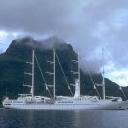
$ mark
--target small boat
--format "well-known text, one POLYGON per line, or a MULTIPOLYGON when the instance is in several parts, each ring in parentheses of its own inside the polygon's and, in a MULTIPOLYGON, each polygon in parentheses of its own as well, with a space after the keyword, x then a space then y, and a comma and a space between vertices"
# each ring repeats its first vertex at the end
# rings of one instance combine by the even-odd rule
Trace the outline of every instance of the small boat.
MULTIPOLYGON (((56 63, 55 61, 56 53, 54 48, 53 53, 53 62, 49 62, 52 64, 53 64, 53 73, 49 73, 53 75, 53 95, 52 97, 40 96, 35 96, 34 93, 34 65, 35 53, 33 49, 32 54, 32 62, 27 62, 32 65, 32 73, 27 73, 32 76, 32 85, 26 85, 24 86, 30 87, 30 94, 19 94, 19 97, 16 99, 10 99, 7 97, 4 99, 2 103, 4 108, 11 109, 21 109, 44 110, 91 110, 89 109, 98 110, 96 109, 103 110, 118 110, 125 109, 127 105, 127 103, 126 101, 122 101, 121 97, 110 97, 106 99, 105 92, 105 87, 104 76, 102 85, 103 89, 103 98, 101 99, 97 96, 90 96, 86 95, 84 96, 80 95, 80 73, 79 58, 77 62, 78 62, 78 70, 77 75, 78 73, 78 77, 75 81, 75 85, 74 83, 75 88, 75 92, 73 96, 57 96, 56 93, 56 83, 55 79, 56 73, 55 65, 56 63)), ((47 90, 49 89, 49 87, 46 83, 45 85, 47 90)))

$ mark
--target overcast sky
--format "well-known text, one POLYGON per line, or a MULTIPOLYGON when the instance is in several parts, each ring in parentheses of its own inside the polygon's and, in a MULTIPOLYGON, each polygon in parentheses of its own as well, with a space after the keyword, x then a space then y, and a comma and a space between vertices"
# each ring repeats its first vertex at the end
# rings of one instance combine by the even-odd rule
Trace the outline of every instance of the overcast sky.
POLYGON ((3 51, 6 49, 13 39, 29 35, 37 39, 41 39, 46 38, 53 35, 58 37, 73 45, 74 49, 79 50, 82 58, 85 63, 84 66, 90 65, 92 69, 94 69, 98 71, 101 67, 102 63, 101 62, 101 48, 104 47, 105 51, 105 63, 107 71, 105 75, 111 78, 115 76, 122 79, 122 75, 128 77, 128 72, 127 74, 128 68, 128 0, 12 0, 14 1, 6 0, 1 0, 0 3, 0 50, 3 51), (118 73, 121 72, 121 75, 118 73), (119 71, 115 70, 118 69, 119 71))

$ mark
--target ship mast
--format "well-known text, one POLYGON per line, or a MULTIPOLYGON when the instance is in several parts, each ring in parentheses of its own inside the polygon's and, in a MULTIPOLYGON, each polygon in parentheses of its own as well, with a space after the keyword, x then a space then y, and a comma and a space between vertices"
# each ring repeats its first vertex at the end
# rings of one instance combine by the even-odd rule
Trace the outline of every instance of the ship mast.
POLYGON ((32 90, 31 94, 32 92, 32 97, 34 97, 34 53, 35 55, 34 50, 32 50, 32 85, 31 92, 32 90))
POLYGON ((78 68, 77 71, 72 71, 73 74, 77 74, 78 76, 78 77, 75 81, 75 86, 74 84, 75 88, 75 92, 74 96, 75 98, 80 96, 80 67, 79 58, 79 54, 78 52, 78 56, 77 60, 73 60, 73 62, 78 64, 78 68))
POLYGON ((79 51, 78 53, 78 79, 79 89, 80 91, 80 62, 79 51))
POLYGON ((55 100, 55 85, 56 84, 55 77, 55 49, 53 49, 53 97, 55 100))
POLYGON ((102 79, 102 87, 103 99, 105 99, 105 84, 104 71, 104 49, 102 47, 102 54, 103 66, 102 79))
POLYGON ((25 62, 31 65, 32 66, 31 71, 32 69, 31 73, 27 72, 25 72, 23 73, 31 76, 31 85, 27 85, 23 84, 23 86, 27 86, 27 87, 31 88, 30 93, 33 99, 34 95, 34 60, 35 54, 33 49, 32 52, 32 61, 30 62, 25 62))
POLYGON ((51 64, 53 64, 53 72, 45 72, 51 75, 53 75, 53 84, 52 85, 48 85, 46 86, 53 87, 53 99, 55 99, 55 89, 56 79, 54 78, 56 78, 55 74, 56 74, 55 70, 56 72, 55 67, 56 63, 55 62, 56 52, 55 54, 55 49, 53 49, 53 61, 46 61, 49 62, 51 64))

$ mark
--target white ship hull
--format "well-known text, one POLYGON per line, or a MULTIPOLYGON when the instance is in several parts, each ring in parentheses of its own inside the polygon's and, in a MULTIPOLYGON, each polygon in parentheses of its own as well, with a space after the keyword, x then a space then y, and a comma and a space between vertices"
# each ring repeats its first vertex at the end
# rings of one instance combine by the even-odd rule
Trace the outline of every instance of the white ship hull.
POLYGON ((34 110, 92 110, 90 109, 94 110, 92 109, 99 110, 122 110, 127 108, 125 108, 126 104, 124 102, 122 106, 122 103, 117 103, 115 104, 106 104, 108 105, 97 104, 93 105, 95 104, 78 105, 61 105, 51 104, 53 105, 45 104, 30 104, 32 105, 28 104, 24 104, 20 105, 14 104, 8 106, 4 106, 4 108, 11 109, 19 109, 34 110))
POLYGON ((119 110, 126 109, 128 105, 128 102, 126 101, 120 101, 114 102, 110 100, 85 100, 81 101, 74 99, 76 100, 58 100, 53 103, 51 102, 52 103, 48 102, 50 103, 42 102, 29 102, 14 100, 4 100, 3 105, 4 108, 11 109, 25 109, 30 110, 28 109, 33 110, 89 110, 93 109, 106 110, 119 110))

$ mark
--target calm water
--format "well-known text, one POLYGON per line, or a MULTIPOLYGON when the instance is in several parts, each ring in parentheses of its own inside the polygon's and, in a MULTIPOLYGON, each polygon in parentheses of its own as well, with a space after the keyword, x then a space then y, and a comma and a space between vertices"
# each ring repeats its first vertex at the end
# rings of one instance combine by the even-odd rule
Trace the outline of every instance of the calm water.
POLYGON ((95 110, 91 111, 92 110, 80 111, 41 111, 23 110, 10 110, 0 109, 0 128, 128 128, 128 111, 124 110, 120 111, 116 110, 112 111, 95 110))

